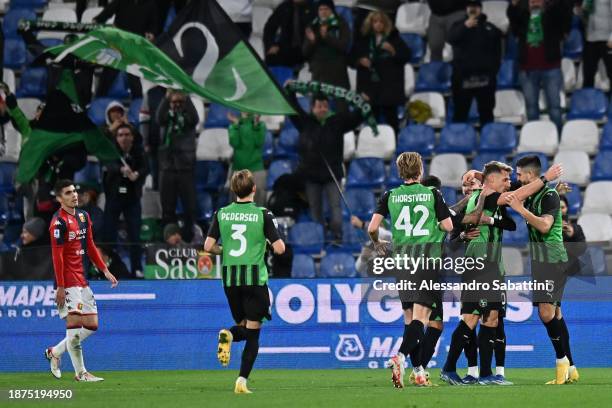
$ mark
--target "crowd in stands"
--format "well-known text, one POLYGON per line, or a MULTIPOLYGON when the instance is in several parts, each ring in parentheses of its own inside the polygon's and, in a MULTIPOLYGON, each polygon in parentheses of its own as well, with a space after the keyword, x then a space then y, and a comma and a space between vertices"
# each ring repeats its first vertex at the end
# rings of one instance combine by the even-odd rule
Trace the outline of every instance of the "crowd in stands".
MULTIPOLYGON (((143 244, 156 241, 173 246, 199 244, 215 209, 232 200, 226 184, 233 171, 250 169, 257 182, 256 203, 269 206, 278 216, 293 258, 291 272, 271 269, 275 276, 356 276, 364 267, 354 257, 367 241, 364 229, 383 190, 401 184, 393 158, 403 151, 418 151, 427 159, 425 172, 440 177, 442 192, 448 204, 456 203, 463 173, 492 159, 512 163, 528 152, 538 152, 544 164, 562 161, 568 170, 565 180, 573 187, 564 200, 569 217, 565 230, 568 240, 585 236, 588 241, 612 240, 612 201, 605 199, 612 182, 612 115, 610 100, 612 69, 612 0, 429 0, 425 1, 371 0, 218 0, 281 86, 292 80, 318 81, 356 91, 371 104, 379 124, 377 132, 363 123, 363 118, 345 102, 321 95, 287 95, 301 111, 289 117, 248 115, 165 88, 143 89, 138 77, 74 60, 79 98, 91 119, 118 148, 122 159, 103 165, 81 151, 67 150, 50 157, 44 168, 50 176, 73 178, 78 185, 80 205, 91 214, 97 241, 104 244, 106 257, 122 255, 129 277, 141 277, 143 244)), ((19 18, 108 23, 155 41, 188 0, 136 0, 84 1, 5 0, 3 21, 4 103, 0 103, 3 155, 0 159, 0 215, 5 231, 1 249, 7 251, 36 242, 48 243, 40 229, 56 209, 42 171, 33 186, 13 185, 20 145, 28 136, 11 113, 17 108, 35 122, 47 95, 58 83, 57 67, 33 67, 29 64, 48 46, 60 44, 65 38, 18 29, 19 18), (14 224, 24 231, 21 236, 7 233, 14 224)), ((526 249, 526 229, 519 228, 507 238, 508 244, 526 249)))

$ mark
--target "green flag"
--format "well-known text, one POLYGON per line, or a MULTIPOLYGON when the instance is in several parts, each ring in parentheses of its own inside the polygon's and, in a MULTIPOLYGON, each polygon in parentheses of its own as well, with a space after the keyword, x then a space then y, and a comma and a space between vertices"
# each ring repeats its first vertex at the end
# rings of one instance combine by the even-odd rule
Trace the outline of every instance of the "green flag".
POLYGON ((27 141, 22 147, 16 179, 20 183, 26 183, 33 179, 42 165, 49 156, 63 148, 74 144, 83 143, 88 153, 96 156, 102 161, 110 161, 119 159, 120 155, 114 144, 93 124, 78 102, 72 75, 69 71, 65 70, 56 90, 48 95, 45 107, 39 119, 33 124, 31 133, 27 141))

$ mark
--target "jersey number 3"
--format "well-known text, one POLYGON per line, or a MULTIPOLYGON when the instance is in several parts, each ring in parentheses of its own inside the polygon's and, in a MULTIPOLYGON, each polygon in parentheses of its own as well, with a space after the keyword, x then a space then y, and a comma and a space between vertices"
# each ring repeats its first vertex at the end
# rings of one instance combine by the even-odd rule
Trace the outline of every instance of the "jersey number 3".
POLYGON ((413 210, 415 214, 419 213, 420 215, 415 225, 411 224, 411 212, 409 206, 404 206, 401 211, 394 225, 395 229, 404 231, 405 236, 425 236, 429 235, 429 231, 422 228, 429 216, 429 210, 424 205, 416 205, 413 210))
POLYGON ((232 232, 231 239, 239 241, 240 245, 238 249, 233 249, 229 251, 229 255, 233 257, 237 257, 242 255, 246 252, 247 248, 247 241, 244 235, 246 231, 246 225, 242 224, 232 224, 231 228, 232 232))

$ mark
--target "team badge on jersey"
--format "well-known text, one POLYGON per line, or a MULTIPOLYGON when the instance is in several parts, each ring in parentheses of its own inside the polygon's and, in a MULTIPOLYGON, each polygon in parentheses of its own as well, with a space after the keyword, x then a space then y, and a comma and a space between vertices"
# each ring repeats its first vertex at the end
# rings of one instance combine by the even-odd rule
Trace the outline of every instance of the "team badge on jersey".
POLYGON ((58 229, 54 229, 54 230, 53 234, 54 238, 59 239, 60 237, 60 230, 58 229))
POLYGON ((79 213, 79 218, 82 223, 86 222, 85 221, 85 217, 83 213, 79 213))
POLYGON ((78 303, 77 308, 80 312, 81 311, 83 310, 83 303, 78 303))

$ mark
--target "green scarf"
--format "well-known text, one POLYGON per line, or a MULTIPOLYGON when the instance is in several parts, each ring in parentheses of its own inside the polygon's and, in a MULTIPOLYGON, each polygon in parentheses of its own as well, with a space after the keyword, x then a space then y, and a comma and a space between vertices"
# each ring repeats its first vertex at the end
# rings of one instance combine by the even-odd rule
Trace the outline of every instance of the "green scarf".
POLYGON ((544 37, 542 21, 542 16, 541 11, 537 13, 532 13, 530 17, 527 34, 527 42, 529 46, 534 47, 539 47, 543 42, 544 37))
POLYGON ((594 12, 594 8, 595 6, 593 0, 584 0, 582 8, 583 8, 583 14, 585 18, 594 12))
POLYGON ((387 40, 387 36, 383 35, 380 42, 377 43, 375 34, 370 35, 368 57, 372 64, 370 69, 371 73, 371 82, 380 82, 380 76, 376 70, 373 66, 376 60, 386 58, 392 55, 381 47, 383 43, 387 40))
POLYGON ((336 30, 340 29, 339 28, 339 21, 336 15, 332 14, 328 19, 322 20, 318 17, 315 18, 311 23, 311 27, 315 27, 323 25, 328 25, 329 27, 329 31, 336 30))
POLYGON ((370 104, 365 101, 362 96, 353 91, 348 91, 344 88, 314 81, 307 82, 301 81, 294 81, 287 84, 286 89, 294 93, 309 94, 321 94, 338 99, 343 99, 352 107, 359 111, 367 124, 371 127, 375 135, 378 135, 377 123, 372 111, 370 104))
POLYGON ((169 117, 168 124, 165 130, 164 141, 163 145, 166 147, 170 146, 173 135, 178 135, 182 134, 185 127, 185 119, 183 114, 180 112, 169 111, 169 117))

